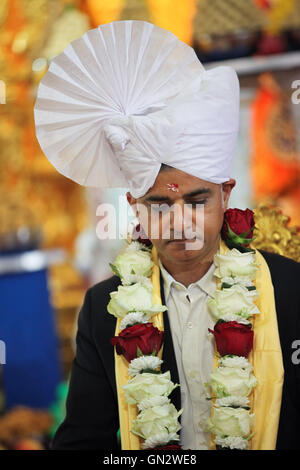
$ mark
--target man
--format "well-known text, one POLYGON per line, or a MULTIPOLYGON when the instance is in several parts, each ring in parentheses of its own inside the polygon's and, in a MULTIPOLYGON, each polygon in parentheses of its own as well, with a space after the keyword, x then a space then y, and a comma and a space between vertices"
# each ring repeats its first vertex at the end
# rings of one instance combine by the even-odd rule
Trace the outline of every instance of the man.
MULTIPOLYGON (((121 281, 116 275, 97 284, 88 290, 78 319, 77 351, 72 368, 66 418, 56 433, 52 445, 53 449, 118 449, 117 432, 119 428, 118 409, 114 371, 114 352, 109 340, 114 335, 116 319, 107 314, 106 307, 110 299, 109 293, 116 290, 121 281)), ((186 251, 182 241, 160 240, 152 240, 158 251, 165 273, 174 278, 176 284, 181 287, 186 296, 190 292, 197 297, 198 312, 204 313, 201 308, 203 300, 194 289, 211 270, 210 281, 212 283, 212 259, 217 250, 224 211, 228 204, 230 193, 235 184, 233 179, 223 184, 224 206, 219 185, 214 184, 183 173, 179 170, 168 168, 158 174, 155 184, 139 202, 149 204, 148 200, 167 203, 205 203, 205 241, 203 249, 186 251), (177 183, 179 187, 179 193, 169 192, 165 183, 170 181, 177 183), (199 193, 192 196, 185 195, 197 191, 199 193)), ((269 266, 274 287, 279 328, 285 373, 281 410, 276 449, 298 449, 300 436, 298 423, 300 414, 299 400, 300 384, 299 365, 293 363, 291 359, 293 341, 299 337, 299 298, 298 285, 300 273, 300 264, 281 256, 261 251, 269 266)), ((181 361, 176 361, 174 340, 178 346, 178 327, 175 332, 170 330, 170 318, 175 312, 164 312, 165 329, 162 371, 170 369, 173 382, 179 383, 178 365, 183 368, 181 361)), ((199 431, 200 441, 193 440, 191 433, 195 435, 193 417, 189 428, 183 428, 183 435, 187 434, 188 449, 207 448, 207 434, 199 431)), ((185 301, 188 314, 190 301, 176 294, 171 300, 170 307, 175 302, 181 308, 185 301)), ((177 409, 181 407, 181 394, 178 387, 171 393, 171 398, 177 409)), ((188 399, 184 395, 184 401, 191 411, 194 404, 190 394, 188 399)), ((195 353, 196 342, 186 345, 190 349, 190 360, 195 353)), ((162 275, 161 284, 162 303, 165 304, 164 288, 166 284, 162 275)), ((171 227, 171 240, 175 232, 177 220, 171 227)), ((131 204, 137 203, 128 192, 127 197, 131 204)), ((195 386, 200 392, 202 384, 196 381, 195 386)), ((204 324, 200 322, 197 333, 201 335, 201 329, 204 324)), ((192 417, 189 412, 185 424, 192 417)), ((204 366, 197 358, 200 369, 204 366)), ((186 367, 182 376, 189 373, 186 367)), ((204 290, 202 295, 206 298, 208 294, 204 290)), ((189 376, 188 381, 191 387, 192 380, 189 376)), ((185 393, 189 390, 185 383, 185 393)), ((209 286, 208 278, 205 285, 209 286)))
MULTIPOLYGON (((170 370, 172 382, 181 384, 169 396, 178 411, 182 407, 180 443, 184 449, 209 449, 209 435, 204 425, 210 413, 210 404, 204 391, 212 369, 214 355, 213 344, 207 333, 214 323, 207 310, 207 300, 214 295, 217 283, 214 273, 214 257, 218 252, 220 233, 231 191, 237 182, 230 177, 232 160, 238 129, 239 89, 237 77, 232 69, 223 66, 206 72, 192 50, 168 32, 145 22, 125 21, 104 25, 87 33, 84 39, 76 41, 51 63, 50 69, 41 83, 35 108, 37 136, 46 155, 60 172, 81 184, 92 186, 128 187, 127 200, 136 211, 142 226, 155 227, 152 209, 162 203, 169 209, 174 203, 179 209, 170 219, 170 235, 165 238, 165 217, 161 213, 158 220, 159 236, 154 238, 147 229, 148 237, 156 248, 159 261, 162 304, 169 309, 163 313, 164 327, 162 372, 170 370), (194 236, 190 242, 176 240, 186 226, 186 220, 182 215, 186 203, 190 208, 189 228, 204 230, 203 234, 194 236), (198 221, 196 216, 199 206, 204 216, 204 224, 198 221)), ((116 318, 107 311, 111 292, 118 290, 121 282, 119 277, 114 276, 88 289, 78 320, 77 351, 72 367, 66 417, 53 438, 53 449, 118 449, 117 432, 120 426, 114 350, 110 341, 116 331, 116 318)), ((285 374, 276 447, 280 449, 296 449, 299 441, 299 367, 291 359, 293 342, 299 338, 299 264, 283 257, 261 251, 270 271, 275 295, 277 319, 285 374)), ((262 425, 268 426, 274 417, 270 415, 262 425)), ((270 360, 265 363, 269 369, 277 365, 270 360)), ((269 402, 273 401, 271 384, 269 402)))

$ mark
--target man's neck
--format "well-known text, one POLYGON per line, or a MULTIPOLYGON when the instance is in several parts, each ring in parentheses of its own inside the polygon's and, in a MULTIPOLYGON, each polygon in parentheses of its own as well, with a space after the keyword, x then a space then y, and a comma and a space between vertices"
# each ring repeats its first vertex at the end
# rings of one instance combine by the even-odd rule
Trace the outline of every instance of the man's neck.
POLYGON ((164 258, 163 253, 159 256, 162 263, 165 268, 173 277, 173 278, 187 287, 192 283, 196 282, 204 276, 211 266, 213 262, 213 256, 217 253, 219 246, 219 238, 214 247, 201 259, 192 260, 181 263, 175 263, 168 259, 164 258))

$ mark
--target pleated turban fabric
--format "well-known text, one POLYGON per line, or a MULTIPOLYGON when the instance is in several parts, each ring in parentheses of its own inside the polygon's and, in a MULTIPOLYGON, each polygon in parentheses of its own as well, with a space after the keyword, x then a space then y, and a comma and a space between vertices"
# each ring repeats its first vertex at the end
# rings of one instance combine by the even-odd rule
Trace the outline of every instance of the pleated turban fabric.
POLYGON ((163 163, 210 182, 220 184, 230 179, 239 123, 239 82, 234 68, 221 66, 206 70, 197 57, 194 49, 181 41, 171 32, 144 21, 129 20, 111 22, 90 30, 80 38, 70 43, 63 52, 54 58, 39 85, 34 110, 36 133, 41 148, 48 159, 60 173, 84 186, 106 188, 127 188, 134 198, 142 197, 153 185, 163 163))

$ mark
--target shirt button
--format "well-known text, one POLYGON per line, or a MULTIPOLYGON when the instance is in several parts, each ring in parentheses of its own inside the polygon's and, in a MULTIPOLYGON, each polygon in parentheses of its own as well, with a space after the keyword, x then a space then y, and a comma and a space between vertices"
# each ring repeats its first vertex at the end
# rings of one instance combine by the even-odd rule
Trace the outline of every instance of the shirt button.
POLYGON ((188 322, 187 325, 188 328, 192 328, 193 326, 192 322, 188 322))
POLYGON ((201 441, 199 442, 199 446, 207 447, 209 445, 205 442, 201 441))
POLYGON ((206 425, 206 420, 202 420, 198 422, 198 428, 203 431, 205 431, 206 425))

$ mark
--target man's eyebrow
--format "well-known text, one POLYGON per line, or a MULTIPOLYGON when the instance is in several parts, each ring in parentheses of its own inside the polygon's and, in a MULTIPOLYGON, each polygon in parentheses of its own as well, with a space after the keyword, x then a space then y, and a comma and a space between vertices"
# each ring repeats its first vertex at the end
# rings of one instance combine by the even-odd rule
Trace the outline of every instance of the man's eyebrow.
MULTIPOLYGON (((183 198, 186 198, 196 196, 202 194, 206 194, 211 195, 213 191, 209 188, 202 187, 204 188, 199 188, 183 195, 183 198)), ((149 195, 149 196, 145 198, 144 202, 154 202, 167 201, 171 201, 171 198, 167 197, 168 196, 156 195, 149 195)))
POLYGON ((202 194, 208 194, 210 195, 214 192, 210 189, 212 188, 207 188, 203 187, 205 188, 200 188, 188 193, 184 194, 183 197, 191 197, 202 194))

